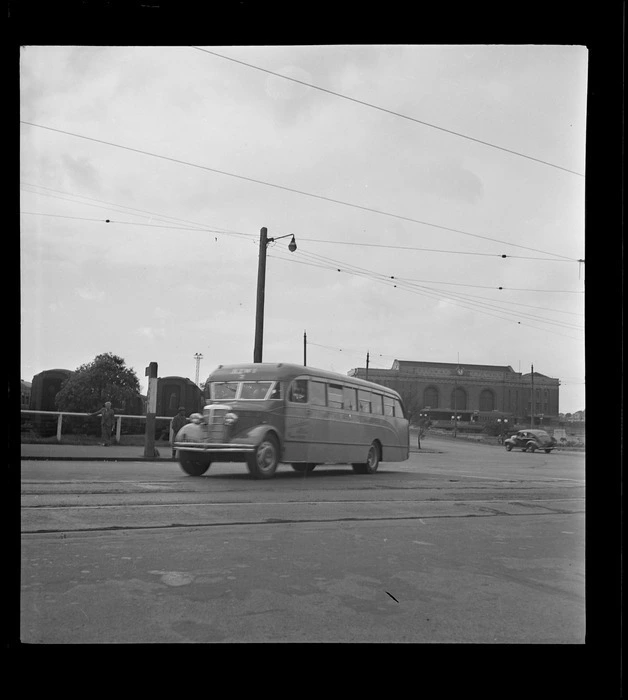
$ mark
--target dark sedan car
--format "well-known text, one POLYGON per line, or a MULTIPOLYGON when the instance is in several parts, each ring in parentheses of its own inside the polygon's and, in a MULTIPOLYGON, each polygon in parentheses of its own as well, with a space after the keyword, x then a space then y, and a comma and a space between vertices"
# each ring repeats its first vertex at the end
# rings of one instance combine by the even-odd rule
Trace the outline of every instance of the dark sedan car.
POLYGON ((537 429, 529 429, 525 430, 521 430, 504 441, 505 446, 507 451, 511 451, 514 448, 519 448, 523 451, 534 452, 538 449, 550 453, 556 446, 556 440, 545 431, 537 429))

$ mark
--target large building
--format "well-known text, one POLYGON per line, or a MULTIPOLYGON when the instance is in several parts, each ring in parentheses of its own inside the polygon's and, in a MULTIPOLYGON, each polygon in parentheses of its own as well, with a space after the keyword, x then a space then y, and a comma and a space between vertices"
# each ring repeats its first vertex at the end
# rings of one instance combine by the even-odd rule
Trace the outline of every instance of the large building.
POLYGON ((456 414, 457 420, 483 422, 488 420, 506 418, 512 423, 550 424, 558 419, 560 381, 537 372, 524 373, 516 372, 510 366, 466 364, 395 360, 391 369, 354 368, 348 374, 396 389, 402 396, 412 418, 416 418, 416 411, 428 412, 432 419, 446 420, 456 414))

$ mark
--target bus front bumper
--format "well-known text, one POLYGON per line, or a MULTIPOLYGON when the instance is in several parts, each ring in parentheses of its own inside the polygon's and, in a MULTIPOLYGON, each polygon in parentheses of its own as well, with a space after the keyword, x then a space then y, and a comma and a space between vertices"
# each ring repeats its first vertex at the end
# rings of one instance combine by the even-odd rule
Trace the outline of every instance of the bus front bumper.
POLYGON ((246 453, 255 451, 256 445, 252 444, 215 443, 183 441, 174 443, 174 449, 177 450, 206 453, 208 452, 217 453, 246 453))

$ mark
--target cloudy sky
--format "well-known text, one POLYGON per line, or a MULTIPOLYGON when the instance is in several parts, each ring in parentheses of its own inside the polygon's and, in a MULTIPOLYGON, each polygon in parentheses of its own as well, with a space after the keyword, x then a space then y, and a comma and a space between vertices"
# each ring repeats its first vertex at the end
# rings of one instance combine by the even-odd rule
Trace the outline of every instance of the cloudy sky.
POLYGON ((584 355, 584 184, 588 50, 580 46, 352 46, 245 47, 28 46, 21 49, 21 377, 28 381, 42 369, 79 367, 105 351, 124 357, 146 390, 145 366, 156 360, 160 375, 196 376, 196 354, 201 353, 200 380, 219 364, 253 361, 260 228, 267 227, 269 237, 295 235, 297 251, 288 251, 289 236, 268 245, 263 360, 303 363, 303 333, 307 333, 307 364, 340 372, 365 366, 389 368, 395 359, 509 365, 516 371, 534 370, 561 380, 560 411, 571 412, 585 408, 584 355))

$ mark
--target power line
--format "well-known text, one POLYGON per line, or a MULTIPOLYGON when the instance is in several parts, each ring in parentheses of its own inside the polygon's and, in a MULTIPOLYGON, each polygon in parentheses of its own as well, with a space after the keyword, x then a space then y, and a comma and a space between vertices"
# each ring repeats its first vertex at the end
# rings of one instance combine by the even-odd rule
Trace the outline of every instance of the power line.
MULTIPOLYGON (((471 251, 464 251, 437 249, 413 246, 404 246, 336 240, 307 238, 300 235, 298 240, 315 243, 368 247, 399 250, 408 250, 446 254, 466 255, 488 257, 492 257, 555 262, 577 262, 573 259, 542 258, 535 256, 508 255, 497 253, 483 253, 471 251)), ((85 196, 29 183, 20 183, 20 187, 38 188, 59 194, 65 194, 71 197, 76 197, 128 210, 132 212, 139 212, 152 218, 188 223, 201 228, 197 230, 204 230, 205 225, 176 217, 161 214, 116 203, 85 196)), ((75 200, 60 197, 44 192, 39 192, 26 189, 25 191, 41 196, 46 196, 76 203, 75 200)), ((253 235, 222 228, 226 232, 244 235, 253 235)), ((87 206, 98 206, 98 208, 110 208, 79 201, 78 203, 87 206)))
MULTIPOLYGON (((174 226, 170 224, 163 225, 138 222, 127 222, 110 219, 70 216, 39 212, 21 211, 21 215, 32 215, 73 220, 88 221, 98 223, 113 223, 121 225, 140 226, 163 229, 213 233, 218 233, 222 235, 239 236, 254 238, 255 234, 249 234, 222 229, 202 228, 192 227, 174 226)), ((377 274, 385 280, 393 280, 404 283, 419 283, 451 285, 464 287, 510 291, 527 291, 573 293, 584 293, 579 291, 565 290, 534 290, 523 288, 498 287, 483 285, 475 285, 437 280, 417 280, 393 276, 388 277, 377 274)), ((310 253, 308 254, 301 252, 302 255, 311 255, 313 259, 317 257, 324 261, 319 264, 313 262, 309 265, 325 269, 337 269, 338 263, 346 268, 348 264, 337 261, 310 253)), ((532 306, 515 302, 502 302, 535 309, 580 316, 578 313, 532 306)), ((493 301, 482 297, 472 297, 489 301, 493 301)), ((64 201, 74 201, 62 198, 58 198, 64 201)), ((291 258, 281 258, 287 260, 291 258)))
POLYGON ((171 224, 163 225, 138 222, 126 222, 113 219, 102 219, 53 214, 36 212, 22 211, 19 214, 26 215, 35 215, 74 220, 87 221, 99 223, 108 223, 130 226, 139 226, 172 230, 192 231, 202 233, 216 233, 227 236, 238 236, 251 238, 255 238, 255 234, 248 234, 228 231, 222 229, 200 228, 174 226, 171 224))
MULTIPOLYGON (((393 285, 400 286, 406 291, 438 300, 443 300, 449 303, 499 319, 551 333, 574 340, 582 340, 546 329, 541 329, 529 323, 522 321, 517 321, 512 317, 516 315, 523 319, 530 318, 544 324, 557 326, 575 330, 583 330, 573 325, 554 321, 548 321, 529 314, 523 314, 519 312, 511 312, 486 304, 478 304, 465 297, 428 288, 417 285, 406 286, 402 285, 393 285), (487 310, 491 308, 499 312, 500 316, 487 310)), ((353 275, 367 277, 386 284, 393 284, 392 280, 379 276, 375 273, 368 273, 358 272, 359 268, 350 269, 352 266, 345 266, 345 270, 337 269, 353 275)), ((272 257, 294 263, 309 265, 314 263, 297 260, 287 257, 272 255, 272 257)), ((326 266, 321 262, 313 266, 329 269, 335 269, 330 266, 326 266)))
POLYGON ((524 259, 531 260, 543 260, 555 262, 581 262, 583 261, 570 258, 543 258, 527 256, 510 255, 495 253, 483 253, 467 251, 456 251, 409 246, 402 246, 383 244, 329 240, 306 238, 299 236, 300 241, 340 245, 350 245, 364 247, 371 247, 388 249, 409 250, 429 252, 457 254, 491 257, 524 259))
MULTIPOLYGON (((102 209, 108 209, 112 206, 127 210, 134 216, 148 216, 152 219, 189 223, 192 227, 171 227, 178 230, 192 230, 230 233, 245 236, 252 236, 256 235, 234 231, 223 227, 215 228, 207 228, 204 224, 157 213, 120 204, 105 201, 52 189, 39 185, 32 185, 28 183, 20 183, 21 188, 29 187, 34 188, 39 187, 43 189, 89 200, 95 202, 101 202, 101 205, 70 199, 46 192, 39 192, 27 189, 23 190, 38 196, 44 196, 70 202, 102 209), (110 206, 102 206, 103 203, 110 206)), ((412 246, 402 246, 345 241, 316 239, 299 236, 299 240, 314 243, 345 245, 400 250, 407 250, 456 255, 465 255, 539 261, 558 262, 575 262, 574 259, 541 258, 534 256, 509 255, 496 253, 484 253, 469 251, 446 250, 412 246)), ((37 212, 42 216, 62 216, 37 212)), ((21 212, 34 214, 36 212, 21 212)), ((94 221, 100 220, 90 219, 94 221)))
POLYGON ((565 290, 537 290, 525 288, 514 288, 464 284, 464 283, 447 282, 423 280, 415 280, 394 276, 387 275, 356 266, 351 263, 346 263, 313 253, 309 252, 305 252, 301 250, 300 254, 311 259, 334 267, 340 271, 342 267, 360 271, 388 281, 415 284, 413 283, 443 284, 479 288, 498 290, 515 291, 523 291, 546 292, 569 293, 583 294, 583 291, 565 290), (340 270, 337 265, 341 266, 340 270))
MULTIPOLYGON (((510 312, 488 304, 478 304, 467 298, 459 295, 455 295, 451 293, 447 294, 423 287, 404 287, 402 284, 401 288, 412 293, 438 300, 443 300, 454 305, 474 311, 511 323, 515 323, 533 328, 537 330, 542 330, 575 340, 579 339, 559 333, 545 329, 540 329, 536 326, 520 321, 516 321, 514 316, 518 316, 524 320, 529 318, 545 324, 557 326, 575 330, 581 330, 579 327, 554 321, 548 321, 532 315, 513 312, 510 312), (497 311, 501 315, 497 315, 485 309, 492 309, 497 311)), ((278 258, 290 262, 299 262, 302 264, 311 264, 301 261, 296 261, 286 257, 278 258)), ((368 275, 364 275, 357 272, 351 272, 346 269, 346 273, 369 278, 368 275)), ((390 284, 390 280, 375 278, 375 281, 381 282, 385 284, 390 284)))
POLYGON ((578 261, 567 256, 500 240, 490 237, 481 235, 404 216, 312 193, 225 171, 138 149, 95 138, 26 121, 19 121, 23 124, 78 138, 145 155, 215 173, 231 177, 322 200, 410 222, 433 227, 439 229, 518 248, 546 254, 567 260, 578 261))
POLYGON ((239 60, 205 49, 193 45, 192 48, 217 57, 293 82, 300 84, 343 99, 395 116, 474 142, 505 152, 583 177, 582 173, 563 167, 541 159, 535 158, 514 150, 503 147, 448 129, 444 128, 374 104, 364 101, 294 78, 239 60))
POLYGON ((24 191, 40 196, 44 196, 80 204, 84 206, 88 206, 106 209, 113 207, 120 209, 129 210, 122 213, 129 213, 134 216, 147 216, 151 219, 189 223, 201 227, 205 227, 205 225, 178 218, 128 206, 121 204, 98 199, 61 190, 58 190, 40 185, 36 185, 29 183, 20 183, 20 188, 35 188, 35 191, 26 189, 24 191), (58 196, 60 194, 67 195, 71 197, 89 200, 88 202, 79 201, 58 196), (36 188, 46 191, 40 193, 36 188), (92 204, 89 202, 97 202, 100 204, 92 204), (57 194, 48 194, 52 192, 57 194), (106 207, 99 205, 107 205, 106 207), (134 213, 139 211, 139 214, 134 213))

